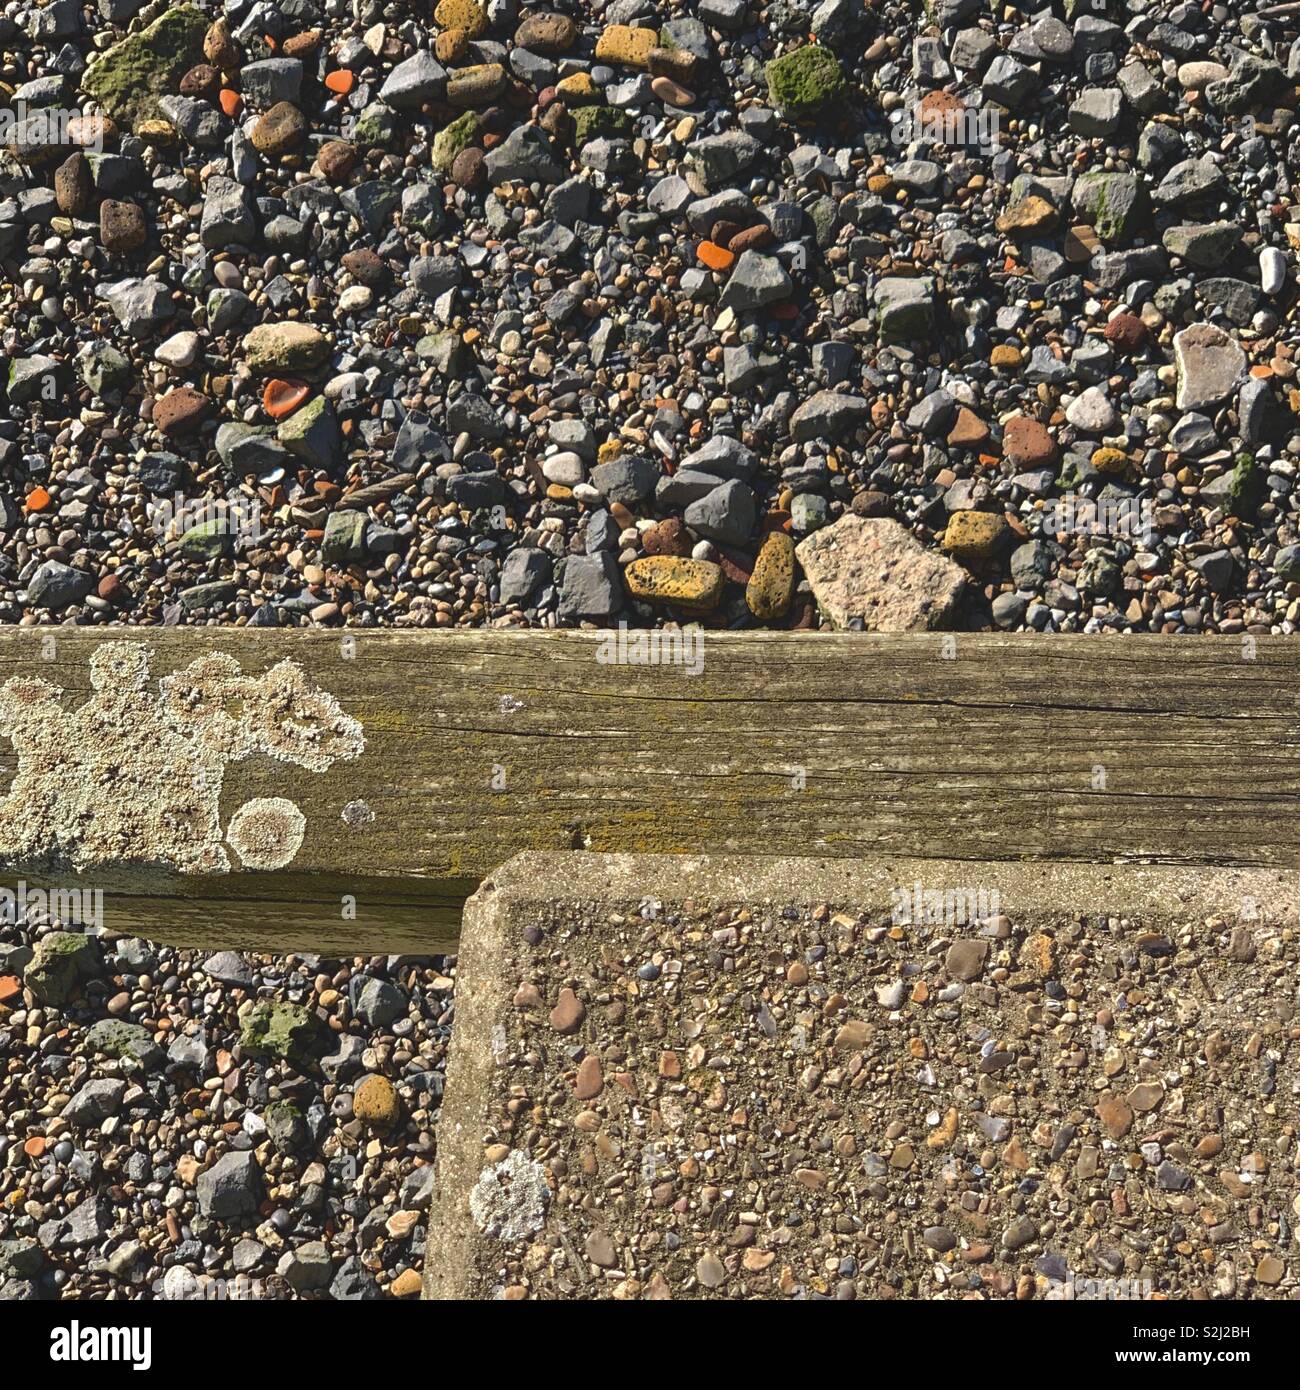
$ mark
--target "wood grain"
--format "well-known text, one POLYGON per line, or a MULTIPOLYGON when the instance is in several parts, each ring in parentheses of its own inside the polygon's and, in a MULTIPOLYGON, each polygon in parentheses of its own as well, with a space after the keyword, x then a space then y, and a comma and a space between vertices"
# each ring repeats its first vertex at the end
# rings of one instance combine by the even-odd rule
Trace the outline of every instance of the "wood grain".
MULTIPOLYGON (((329 953, 440 952, 455 942, 460 903, 490 869, 521 851, 581 848, 600 852, 913 857, 1300 867, 1300 646, 1288 639, 945 635, 704 634, 703 668, 604 664, 601 634, 577 632, 271 632, 223 629, 11 629, 0 630, 0 678, 37 675, 63 688, 69 709, 89 694, 88 658, 102 640, 141 640, 150 647, 155 680, 212 650, 232 654, 251 675, 289 657, 363 725, 365 753, 319 774, 259 757, 229 765, 221 795, 222 824, 249 797, 288 796, 307 814, 307 839, 288 869, 203 876, 175 874, 159 863, 118 863, 72 873, 56 864, 0 864, 0 882, 90 883, 106 890, 105 926, 187 944, 329 953), (361 799, 375 820, 349 827, 342 808, 361 799)), ((0 783, 13 775, 13 749, 0 740, 0 783)))

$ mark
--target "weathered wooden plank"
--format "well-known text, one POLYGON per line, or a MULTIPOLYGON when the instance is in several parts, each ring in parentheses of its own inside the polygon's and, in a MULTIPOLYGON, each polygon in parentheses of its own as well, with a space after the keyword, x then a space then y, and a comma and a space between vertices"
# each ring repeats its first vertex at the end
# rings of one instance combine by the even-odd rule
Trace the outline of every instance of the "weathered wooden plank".
MULTIPOLYGON (((81 882, 106 891, 106 925, 175 940, 271 949, 434 951, 450 944, 459 903, 489 869, 520 851, 577 848, 606 852, 867 855, 1300 867, 1300 647, 1291 640, 759 633, 708 635, 691 665, 612 665, 601 633, 0 629, 0 736, 0 780, 17 779, 0 808, 0 882, 81 882), (250 871, 236 850, 242 805, 290 800, 306 820, 302 844, 282 869, 250 871), (211 652, 227 654, 240 667, 195 675, 171 678, 211 652), (297 734, 285 747, 284 726, 295 705, 297 734)), ((281 807, 262 852, 281 852, 294 838, 281 807)))

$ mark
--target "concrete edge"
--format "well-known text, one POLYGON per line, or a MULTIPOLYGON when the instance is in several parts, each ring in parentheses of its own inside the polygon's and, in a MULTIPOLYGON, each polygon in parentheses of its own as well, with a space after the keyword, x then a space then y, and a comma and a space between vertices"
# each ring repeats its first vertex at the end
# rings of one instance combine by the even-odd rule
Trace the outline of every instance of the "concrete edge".
MULTIPOLYGON (((459 1093, 473 1095, 489 1083, 491 1070, 492 983, 504 962, 507 923, 517 900, 497 888, 491 874, 465 902, 459 950, 454 1022, 445 1071, 459 1093)), ((422 1299, 458 1300, 467 1284, 472 1226, 468 1203, 469 1193, 482 1167, 482 1142, 477 1130, 455 1119, 455 1107, 447 1109, 445 1092, 436 1132, 435 1191, 430 1205, 422 1299)))
POLYGON ((1082 904, 1090 911, 1147 915, 1158 922, 1190 911, 1249 918, 1251 903, 1261 919, 1279 924, 1300 923, 1300 870, 1221 867, 895 858, 843 859, 792 856, 786 857, 599 854, 574 852, 522 852, 491 873, 467 905, 463 935, 472 936, 471 917, 485 888, 514 908, 530 903, 581 902, 636 903, 648 892, 668 902, 689 898, 789 904, 842 903, 864 908, 889 905, 891 890, 920 882, 928 889, 979 887, 999 893, 1004 909, 1013 913, 1059 913, 1082 904))

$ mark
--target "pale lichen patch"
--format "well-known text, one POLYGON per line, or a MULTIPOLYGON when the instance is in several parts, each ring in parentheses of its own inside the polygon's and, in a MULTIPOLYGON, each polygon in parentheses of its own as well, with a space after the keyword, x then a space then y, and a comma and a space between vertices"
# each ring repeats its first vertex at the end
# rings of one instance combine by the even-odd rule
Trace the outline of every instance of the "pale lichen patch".
POLYGON ((228 839, 244 866, 250 869, 269 870, 282 868, 294 859, 304 839, 306 824, 305 816, 291 800, 277 797, 252 799, 241 806, 232 817, 227 833, 228 839))
MULTIPOLYGON (((260 754, 320 772, 362 753, 365 743, 360 722, 345 714, 333 695, 313 687, 297 663, 282 661, 260 676, 245 675, 233 657, 220 653, 206 655, 159 681, 157 696, 149 688, 150 647, 140 642, 113 641, 100 644, 90 661, 91 696, 75 710, 63 708, 63 690, 38 677, 15 676, 0 686, 0 735, 11 740, 19 763, 7 795, 0 799, 0 857, 12 864, 67 862, 77 869, 112 864, 155 864, 188 873, 221 873, 230 869, 220 821, 220 801, 226 765, 260 754)), ((262 849, 249 842, 253 854, 288 863, 302 843, 292 818, 281 812, 278 817, 260 816, 262 849)))
POLYGON ((469 1197, 470 1212, 479 1230, 504 1242, 518 1242, 539 1231, 544 1223, 551 1195, 544 1167, 517 1148, 497 1164, 484 1168, 469 1197))

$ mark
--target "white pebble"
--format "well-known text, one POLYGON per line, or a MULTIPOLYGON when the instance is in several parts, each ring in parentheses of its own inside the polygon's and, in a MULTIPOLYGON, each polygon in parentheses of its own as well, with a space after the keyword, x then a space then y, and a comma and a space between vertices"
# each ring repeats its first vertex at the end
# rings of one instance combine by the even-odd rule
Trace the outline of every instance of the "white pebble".
POLYGON ((1284 253, 1276 247, 1266 247, 1260 251, 1259 260, 1262 288, 1264 293, 1271 296, 1277 295, 1284 287, 1286 276, 1286 259, 1284 253))
POLYGON ((155 358, 169 367, 182 368, 190 366, 198 357, 201 345, 200 335, 193 331, 181 331, 166 340, 156 349, 155 358))
POLYGON ((581 458, 574 452, 561 452, 544 459, 541 466, 543 475, 549 483, 572 488, 584 480, 585 470, 581 458))

